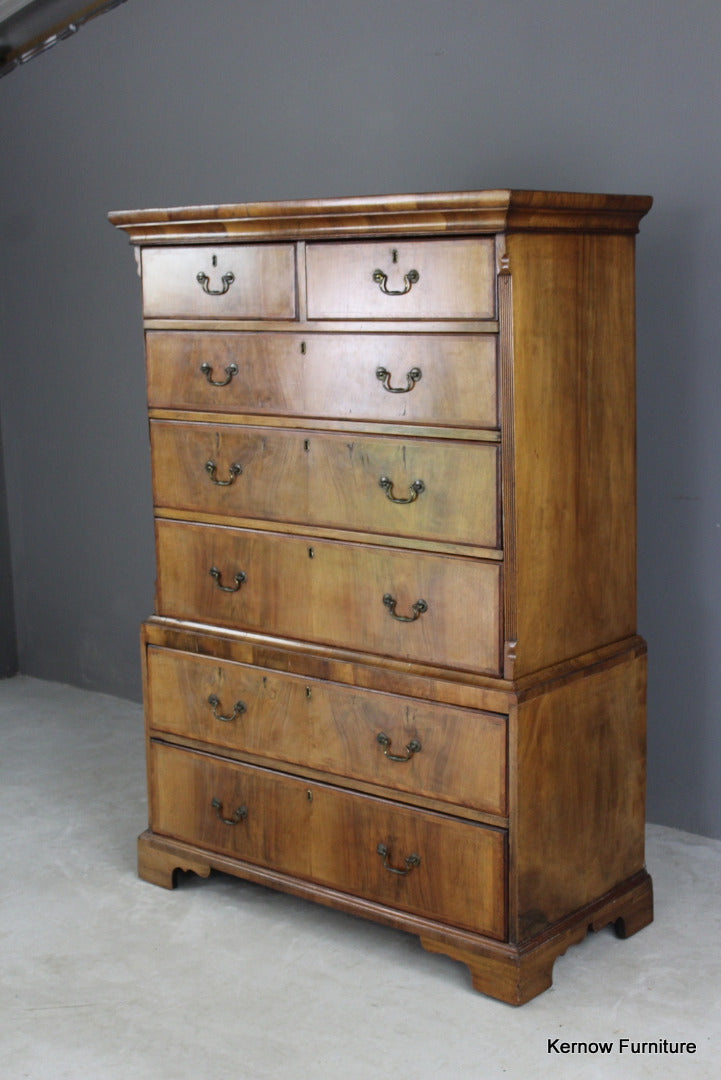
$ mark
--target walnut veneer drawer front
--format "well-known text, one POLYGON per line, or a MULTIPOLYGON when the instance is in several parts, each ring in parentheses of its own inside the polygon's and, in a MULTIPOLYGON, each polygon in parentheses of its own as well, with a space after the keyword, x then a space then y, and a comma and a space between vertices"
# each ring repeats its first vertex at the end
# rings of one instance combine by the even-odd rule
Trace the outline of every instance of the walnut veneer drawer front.
POLYGON ((442 540, 494 548, 500 544, 498 479, 499 449, 493 444, 424 439, 399 439, 324 432, 155 420, 150 423, 155 506, 175 510, 200 511, 219 516, 232 516, 367 531, 374 533, 442 540))
POLYGON ((142 252, 143 305, 145 317, 206 318, 211 319, 258 318, 291 319, 296 315, 295 250, 293 245, 269 244, 265 245, 221 245, 217 247, 149 248, 142 252))
POLYGON ((498 427, 496 337, 492 335, 382 334, 318 334, 174 331, 153 331, 146 334, 149 407, 289 416, 304 416, 493 429, 498 427))
POLYGON ((503 831, 428 812, 407 809, 385 801, 273 772, 155 743, 151 745, 151 808, 153 831, 349 893, 503 939, 506 933, 505 886, 506 839, 503 831))
POLYGON ((495 248, 493 239, 478 239, 347 243, 309 243, 306 248, 307 294, 308 318, 313 319, 492 319, 495 315, 495 248))
POLYGON ((198 740, 215 746, 384 786, 499 815, 506 813, 506 717, 462 709, 396 695, 370 691, 152 646, 147 650, 149 721, 151 731, 198 740))
POLYGON ((157 610, 162 615, 348 648, 383 655, 494 674, 499 672, 501 569, 497 563, 456 556, 437 555, 231 528, 156 520, 157 581, 157 610))

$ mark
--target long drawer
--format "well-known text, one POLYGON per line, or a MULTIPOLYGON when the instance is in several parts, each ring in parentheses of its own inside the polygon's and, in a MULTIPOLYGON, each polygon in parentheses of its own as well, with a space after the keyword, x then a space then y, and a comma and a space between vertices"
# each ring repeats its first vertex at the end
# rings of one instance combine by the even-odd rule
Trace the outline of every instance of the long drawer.
POLYGON ((150 747, 151 825, 154 832, 374 901, 501 939, 506 935, 506 899, 505 892, 506 838, 504 831, 466 822, 448 816, 404 808, 392 803, 262 769, 152 742, 150 747))
POLYGON ((493 674, 499 674, 501 569, 497 563, 478 559, 422 553, 217 526, 195 525, 162 519, 156 520, 157 583, 156 610, 162 615, 348 648, 404 659, 493 674))
POLYGON ((493 238, 470 239, 308 243, 306 249, 308 319, 492 319, 495 314, 495 247, 493 238))
POLYGON ((194 739, 214 746, 333 774, 500 815, 506 813, 506 717, 462 709, 391 694, 369 691, 219 659, 150 646, 147 655, 148 722, 151 732, 194 739))
POLYGON ((233 413, 307 417, 494 429, 498 425, 496 341, 495 335, 381 334, 320 334, 175 331, 153 330, 146 333, 148 400, 151 408, 190 409, 233 413))
POLYGON ((183 317, 216 319, 239 318, 263 318, 290 319, 296 316, 295 249, 292 244, 221 245, 216 247, 190 246, 183 248, 145 248, 142 253, 143 308, 145 317, 183 317))
POLYGON ((494 548, 500 546, 499 451, 495 444, 343 434, 314 431, 156 420, 150 422, 155 506, 163 508, 357 530, 382 534, 442 540, 494 548))

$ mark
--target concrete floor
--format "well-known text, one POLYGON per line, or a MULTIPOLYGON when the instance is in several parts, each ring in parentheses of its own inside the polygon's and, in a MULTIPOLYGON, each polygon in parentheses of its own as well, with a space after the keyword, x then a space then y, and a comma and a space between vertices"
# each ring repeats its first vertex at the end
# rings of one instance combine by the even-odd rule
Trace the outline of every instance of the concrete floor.
POLYGON ((721 843, 650 825, 647 858, 656 893, 656 923, 624 942, 608 930, 591 936, 556 962, 553 988, 518 1010, 473 993, 465 966, 424 952, 416 938, 218 874, 204 882, 188 874, 173 893, 141 882, 135 874, 135 838, 146 823, 141 707, 131 702, 20 677, 0 682, 0 1078, 11 1080, 377 1080, 519 1080, 604 1077, 709 1078, 721 1076, 721 843), (619 1038, 635 1041, 680 1040, 698 1045, 694 1056, 619 1053, 619 1038), (548 1042, 612 1041, 612 1053, 549 1053, 548 1042))

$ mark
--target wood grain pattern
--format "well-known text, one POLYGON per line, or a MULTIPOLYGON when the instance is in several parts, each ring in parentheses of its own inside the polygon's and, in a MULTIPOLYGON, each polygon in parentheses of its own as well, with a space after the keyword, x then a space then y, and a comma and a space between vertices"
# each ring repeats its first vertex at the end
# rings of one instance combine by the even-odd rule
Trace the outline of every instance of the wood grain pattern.
POLYGON ((260 526, 264 531, 314 539, 332 540, 351 543, 369 544, 374 546, 400 549, 407 554, 418 551, 447 555, 456 555, 503 562, 503 553, 501 549, 487 547, 481 548, 467 544, 415 537, 407 537, 390 533, 381 534, 371 533, 361 529, 335 528, 319 525, 308 526, 303 524, 274 521, 268 518, 260 521, 256 518, 248 518, 233 514, 220 518, 217 514, 193 510, 180 511, 155 507, 155 516, 161 519, 182 520, 199 524, 214 525, 220 523, 237 529, 255 529, 260 526))
POLYGON ((498 190, 302 200, 111 212, 108 217, 112 224, 127 231, 132 243, 197 242, 212 237, 213 242, 254 239, 368 236, 396 236, 442 234, 490 234, 506 230, 583 231, 622 233, 636 233, 640 218, 649 210, 652 200, 649 196, 498 190))
POLYGON ((193 738, 220 749, 232 749, 343 776, 500 815, 506 813, 506 717, 459 709, 412 698, 361 690, 326 681, 154 647, 148 650, 148 721, 152 733, 193 738), (390 737, 389 753, 406 757, 411 740, 418 740, 421 748, 402 763, 389 759, 377 738, 380 733, 390 737), (246 711, 235 714, 238 701, 242 701, 246 711), (217 720, 215 713, 234 719, 217 720), (217 705, 208 702, 214 695, 217 705))
POLYGON ((373 658, 356 650, 296 641, 224 627, 209 627, 154 614, 140 626, 143 652, 151 645, 272 669, 278 671, 337 682, 348 686, 402 695, 462 708, 507 714, 511 684, 500 678, 480 673, 449 671, 436 665, 407 663, 388 656, 373 658))
POLYGON ((219 250, 206 246, 187 249, 161 248, 143 249, 142 256, 143 311, 147 317, 253 318, 292 319, 296 314, 295 267, 295 248, 289 244, 223 247, 219 250), (196 277, 203 272, 208 278, 207 289, 217 291, 220 295, 206 292, 196 277), (233 279, 224 293, 223 275, 233 274, 233 279))
POLYGON ((405 241, 397 243, 306 244, 307 310, 309 319, 474 319, 495 318, 494 244, 492 240, 478 239, 474 241, 459 240, 405 241), (402 295, 388 295, 373 278, 377 269, 387 276, 386 290, 395 292, 407 289, 402 295), (420 277, 414 284, 406 276, 414 270, 420 277))
POLYGON ((518 677, 634 634, 636 614, 635 563, 635 408, 633 242, 631 237, 524 235, 507 237, 513 288, 514 481, 516 554, 517 641, 514 675, 518 677))
POLYGON ((494 548, 500 544, 499 451, 496 445, 442 441, 334 434, 316 431, 153 421, 150 425, 155 506, 178 511, 203 511, 221 518, 235 515, 255 519, 359 530, 402 537, 416 537, 494 548), (412 503, 393 503, 388 496, 398 499, 416 498, 412 503), (379 484, 382 477, 392 482, 388 492, 379 484), (419 480, 425 486, 419 495, 412 487, 419 480), (212 477, 206 467, 209 461, 215 466, 212 477))
POLYGON ((148 410, 149 420, 156 420, 227 424, 254 427, 325 431, 353 434, 385 435, 393 437, 405 438, 411 435, 418 438, 450 439, 467 443, 501 443, 500 433, 495 430, 443 427, 427 425, 413 425, 413 430, 401 423, 368 423, 315 417, 309 418, 294 416, 290 425, 287 417, 259 414, 248 414, 228 412, 211 412, 183 409, 153 409, 148 410))
POLYGON ((153 330, 146 334, 149 407, 289 416, 324 417, 401 424, 418 424, 478 428, 498 428, 495 335, 348 334, 234 333, 153 330), (422 374, 409 393, 390 394, 375 374, 380 366, 390 372, 390 387, 407 387, 409 371, 419 368, 422 374), (213 380, 224 381, 227 366, 236 363, 240 374, 223 387, 213 387, 200 369, 205 362, 211 366, 213 380))
POLYGON ((371 335, 396 334, 425 336, 434 335, 485 335, 498 333, 498 321, 493 319, 399 319, 361 319, 350 321, 341 319, 309 320, 299 313, 295 320, 248 318, 216 318, 211 323, 201 318, 179 317, 162 317, 144 318, 143 327, 149 331, 217 332, 240 333, 264 333, 337 334, 371 335))
POLYGON ((551 986, 555 960, 566 952, 569 947, 583 941, 589 931, 596 932, 613 923, 619 936, 626 937, 649 924, 653 916, 653 897, 651 881, 647 873, 642 871, 556 925, 548 932, 518 946, 512 945, 494 950, 484 943, 459 934, 420 932, 421 943, 428 951, 444 954, 466 965, 470 972, 474 989, 514 1005, 524 1004, 551 986))
POLYGON ((263 532, 156 520, 157 580, 157 611, 168 616, 344 646, 415 661, 430 661, 456 668, 498 673, 500 645, 499 598, 501 571, 497 564, 474 559, 405 552, 362 545, 296 538, 263 532), (399 616, 410 617, 414 603, 425 599, 429 610, 412 623, 396 622, 382 602, 386 593, 397 599, 399 616), (221 584, 231 586, 236 572, 247 573, 247 580, 235 593, 222 592, 208 572, 214 566, 221 571, 221 584))
POLYGON ((182 750, 155 741, 151 745, 153 782, 151 819, 154 832, 316 882, 366 896, 402 910, 417 912, 499 938, 505 937, 505 832, 403 807, 393 803, 294 778, 268 770, 182 750), (416 853, 421 863, 404 877, 387 870, 377 850, 379 842, 387 846, 390 865, 404 870, 406 857, 416 853), (230 820, 241 805, 247 808, 247 817, 236 825, 224 825, 217 814, 230 820), (222 804, 218 813, 210 804, 215 797, 222 804))
POLYGON ((626 659, 592 674, 586 673, 565 684, 554 687, 511 710, 512 739, 511 764, 512 837, 514 893, 511 897, 511 940, 522 941, 541 932, 644 868, 646 656, 633 654, 626 659))

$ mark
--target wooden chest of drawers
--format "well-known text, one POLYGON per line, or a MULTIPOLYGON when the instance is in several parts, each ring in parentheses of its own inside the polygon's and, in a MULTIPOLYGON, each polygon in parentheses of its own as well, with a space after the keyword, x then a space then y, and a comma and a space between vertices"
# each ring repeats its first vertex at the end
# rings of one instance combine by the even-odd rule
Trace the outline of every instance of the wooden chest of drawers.
POLYGON ((139 841, 139 873, 152 882, 172 888, 175 870, 224 871, 408 930, 425 945, 467 964, 477 990, 520 1004, 550 985, 554 959, 588 932, 612 922, 626 936, 652 920, 651 882, 644 868, 645 645, 635 628, 634 237, 650 198, 492 191, 113 213, 110 218, 137 246, 142 273, 157 556, 156 611, 142 629, 150 822, 139 841))

